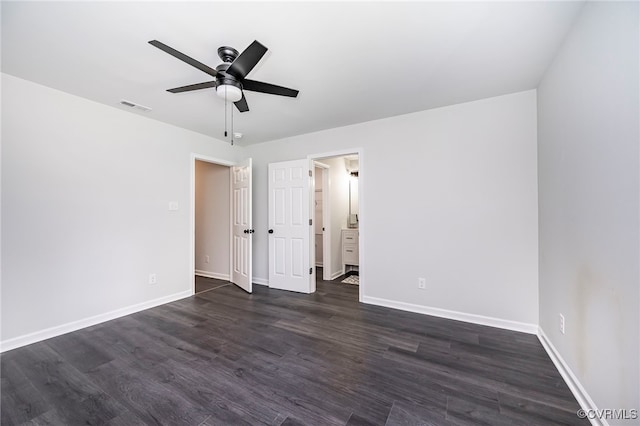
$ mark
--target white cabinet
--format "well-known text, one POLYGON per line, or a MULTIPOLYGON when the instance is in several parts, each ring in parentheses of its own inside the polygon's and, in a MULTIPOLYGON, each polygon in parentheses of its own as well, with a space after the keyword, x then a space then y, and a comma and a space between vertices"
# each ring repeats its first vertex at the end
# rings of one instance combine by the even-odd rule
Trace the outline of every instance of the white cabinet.
POLYGON ((359 266, 359 235, 357 229, 342 229, 342 262, 345 267, 346 272, 346 265, 352 265, 359 266))

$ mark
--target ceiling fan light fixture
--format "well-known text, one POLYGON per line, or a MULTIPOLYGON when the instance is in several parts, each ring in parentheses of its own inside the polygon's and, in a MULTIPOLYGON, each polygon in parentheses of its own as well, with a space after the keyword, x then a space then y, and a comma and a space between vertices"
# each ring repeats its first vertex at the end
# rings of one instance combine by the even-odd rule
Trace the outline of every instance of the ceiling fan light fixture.
POLYGON ((242 93, 241 89, 235 86, 227 84, 222 84, 216 87, 216 92, 219 97, 226 100, 230 102, 236 102, 242 99, 242 93))

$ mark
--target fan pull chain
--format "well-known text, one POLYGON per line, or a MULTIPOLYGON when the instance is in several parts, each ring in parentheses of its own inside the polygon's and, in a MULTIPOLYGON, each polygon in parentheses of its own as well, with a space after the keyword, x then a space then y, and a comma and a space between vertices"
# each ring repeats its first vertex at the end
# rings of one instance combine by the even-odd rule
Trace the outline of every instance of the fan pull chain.
POLYGON ((234 109, 232 104, 231 107, 231 144, 233 147, 234 143, 234 130, 233 113, 234 115, 233 109, 234 109))
POLYGON ((224 133, 225 139, 227 136, 227 92, 225 87, 225 100, 224 104, 225 118, 224 122, 225 124, 225 129, 224 133))

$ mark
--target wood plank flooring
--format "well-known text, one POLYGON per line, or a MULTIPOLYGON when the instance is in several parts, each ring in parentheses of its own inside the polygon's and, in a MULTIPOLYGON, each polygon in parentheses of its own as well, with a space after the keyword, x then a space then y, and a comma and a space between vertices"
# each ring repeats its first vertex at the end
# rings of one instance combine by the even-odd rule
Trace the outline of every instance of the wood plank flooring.
POLYGON ((574 414, 579 406, 535 336, 357 303, 359 286, 319 281, 316 294, 306 295, 274 290, 257 285, 251 295, 232 285, 214 288, 224 283, 213 279, 195 296, 1 354, 1 425, 35 424, 62 425, 134 425, 151 424, 180 425, 529 425, 589 425, 574 414))
POLYGON ((218 288, 225 285, 232 285, 232 283, 225 281, 195 275, 195 294, 218 288))

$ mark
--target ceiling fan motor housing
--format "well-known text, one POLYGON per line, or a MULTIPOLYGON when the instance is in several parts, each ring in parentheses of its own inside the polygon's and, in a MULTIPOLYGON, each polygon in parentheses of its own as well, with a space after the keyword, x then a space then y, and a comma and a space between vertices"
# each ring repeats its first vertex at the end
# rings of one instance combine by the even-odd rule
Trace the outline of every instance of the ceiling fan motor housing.
POLYGON ((223 84, 227 84, 235 86, 241 89, 243 88, 239 80, 233 75, 226 72, 230 65, 230 63, 224 63, 216 66, 216 70, 218 73, 215 78, 216 82, 216 86, 223 84))

